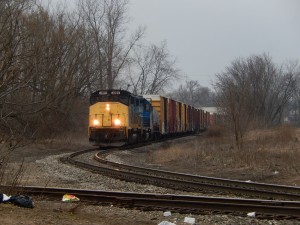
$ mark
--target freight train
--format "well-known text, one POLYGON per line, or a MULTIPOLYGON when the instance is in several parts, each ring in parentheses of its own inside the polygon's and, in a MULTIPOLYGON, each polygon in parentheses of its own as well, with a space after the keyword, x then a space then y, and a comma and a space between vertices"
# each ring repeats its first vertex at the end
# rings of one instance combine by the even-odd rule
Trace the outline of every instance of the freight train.
POLYGON ((169 98, 157 95, 147 95, 137 96, 125 90, 100 90, 91 94, 90 98, 89 115, 89 122, 88 133, 90 143, 97 146, 118 146, 162 138, 163 137, 172 136, 189 133, 195 133, 204 130, 209 127, 212 121, 212 117, 209 112, 199 109, 193 107, 184 103, 179 102, 169 98))

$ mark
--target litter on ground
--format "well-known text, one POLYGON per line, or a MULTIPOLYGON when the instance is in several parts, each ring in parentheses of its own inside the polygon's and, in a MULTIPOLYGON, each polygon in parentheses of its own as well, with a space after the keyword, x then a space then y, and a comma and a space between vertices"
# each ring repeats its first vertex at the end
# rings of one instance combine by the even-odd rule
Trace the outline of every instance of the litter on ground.
POLYGON ((73 195, 69 194, 65 194, 62 199, 63 202, 75 202, 81 200, 79 198, 73 195))
POLYGON ((255 212, 251 212, 246 214, 248 215, 246 216, 251 217, 255 217, 256 213, 255 212))
POLYGON ((166 217, 171 216, 171 212, 169 211, 167 211, 163 213, 163 216, 166 217))
POLYGON ((34 208, 34 203, 31 197, 22 195, 10 196, 5 195, 7 194, 0 194, 0 203, 5 203, 7 202, 12 203, 18 206, 28 208, 34 208))
POLYGON ((184 223, 195 224, 195 218, 189 217, 185 217, 184 222, 184 223))
POLYGON ((7 196, 6 194, 0 194, 0 203, 10 201, 8 200, 12 197, 11 196, 7 196))
POLYGON ((158 225, 177 225, 171 222, 165 221, 160 222, 158 225))

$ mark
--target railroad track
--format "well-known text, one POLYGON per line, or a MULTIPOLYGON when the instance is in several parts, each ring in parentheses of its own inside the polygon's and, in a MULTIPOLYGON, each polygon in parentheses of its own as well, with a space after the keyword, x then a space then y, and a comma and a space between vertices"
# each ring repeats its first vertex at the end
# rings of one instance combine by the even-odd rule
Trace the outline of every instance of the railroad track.
POLYGON ((112 162, 105 159, 105 155, 109 152, 98 152, 94 157, 99 163, 99 165, 92 165, 75 159, 80 155, 91 151, 95 151, 95 149, 86 150, 74 153, 62 159, 64 161, 85 169, 111 177, 132 182, 137 182, 145 184, 151 184, 174 189, 187 191, 198 192, 229 193, 231 194, 263 198, 268 199, 276 199, 300 201, 300 188, 296 187, 280 185, 267 184, 250 182, 245 182, 234 180, 224 179, 202 176, 197 176, 188 174, 176 173, 168 171, 158 170, 141 167, 132 166, 124 164, 112 162))
POLYGON ((182 195, 143 194, 138 193, 118 192, 113 192, 90 190, 59 188, 50 188, 30 186, 0 186, 1 190, 7 190, 11 189, 15 193, 19 192, 37 196, 44 196, 56 200, 61 200, 62 196, 67 193, 75 195, 80 198, 80 202, 78 204, 82 203, 108 205, 115 205, 121 207, 145 210, 169 210, 173 212, 198 214, 217 213, 245 216, 249 212, 256 212, 256 218, 265 219, 291 219, 300 220, 300 202, 292 201, 273 201, 269 200, 247 199, 223 198, 205 197, 182 195))

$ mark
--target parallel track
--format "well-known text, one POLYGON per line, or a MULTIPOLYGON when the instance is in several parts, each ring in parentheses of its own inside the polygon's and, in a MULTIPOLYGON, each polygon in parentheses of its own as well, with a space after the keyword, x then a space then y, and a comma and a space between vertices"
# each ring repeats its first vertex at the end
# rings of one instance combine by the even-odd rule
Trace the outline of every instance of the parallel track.
POLYGON ((198 214, 217 213, 238 215, 245 216, 247 212, 256 211, 256 218, 267 219, 293 219, 300 220, 300 202, 286 201, 275 201, 252 199, 243 199, 223 198, 190 196, 184 195, 173 195, 151 194, 143 194, 123 192, 113 192, 89 190, 58 188, 51 188, 28 186, 20 186, 14 187, 4 186, 0 186, 0 189, 7 189, 11 188, 14 192, 18 192, 41 196, 45 196, 52 199, 60 200, 62 196, 66 193, 75 195, 80 198, 79 204, 83 203, 107 205, 116 205, 122 207, 146 210, 170 210, 173 212, 198 214))

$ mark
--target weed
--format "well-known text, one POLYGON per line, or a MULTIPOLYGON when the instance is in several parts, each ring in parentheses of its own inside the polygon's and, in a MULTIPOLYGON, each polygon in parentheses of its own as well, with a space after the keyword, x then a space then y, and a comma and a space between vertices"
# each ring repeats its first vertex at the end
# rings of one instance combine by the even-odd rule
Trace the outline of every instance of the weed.
POLYGON ((199 171, 199 173, 207 168, 214 168, 222 173, 224 169, 242 170, 246 170, 251 173, 262 174, 270 174, 277 170, 290 174, 299 174, 300 168, 299 158, 300 152, 297 133, 300 133, 300 131, 290 126, 283 126, 273 129, 252 131, 246 134, 243 149, 239 150, 235 147, 233 137, 226 134, 223 128, 217 127, 212 128, 207 132, 205 136, 201 136, 189 144, 181 143, 175 145, 171 145, 166 148, 156 151, 152 156, 152 163, 157 163, 162 164, 170 161, 180 169, 185 169, 185 171, 199 171))

